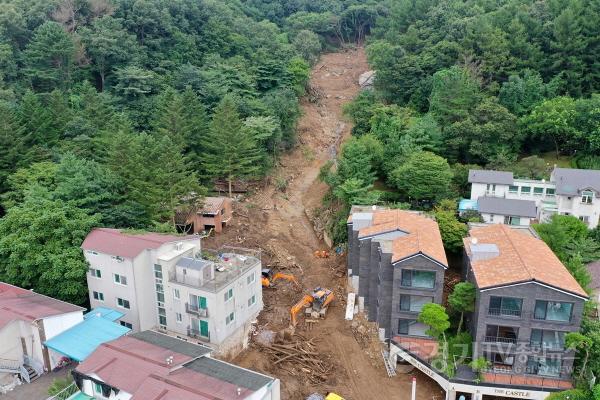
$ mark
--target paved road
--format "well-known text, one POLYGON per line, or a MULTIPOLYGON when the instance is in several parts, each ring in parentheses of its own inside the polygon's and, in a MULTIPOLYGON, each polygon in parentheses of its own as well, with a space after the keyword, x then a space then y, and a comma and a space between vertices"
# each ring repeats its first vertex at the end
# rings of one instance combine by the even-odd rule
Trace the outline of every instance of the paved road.
POLYGON ((57 378, 63 378, 70 372, 65 370, 60 371, 43 375, 32 383, 30 384, 25 384, 18 386, 12 391, 4 395, 0 394, 0 400, 44 400, 48 398, 48 389, 52 383, 53 380, 57 378))

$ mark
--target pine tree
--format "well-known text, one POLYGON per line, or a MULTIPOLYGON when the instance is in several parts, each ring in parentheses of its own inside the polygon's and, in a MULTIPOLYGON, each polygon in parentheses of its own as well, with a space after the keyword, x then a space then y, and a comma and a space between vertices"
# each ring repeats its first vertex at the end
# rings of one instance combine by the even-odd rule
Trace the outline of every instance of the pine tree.
POLYGON ((261 165, 257 162, 262 157, 256 143, 247 130, 243 129, 242 122, 239 117, 234 101, 229 96, 225 96, 215 110, 208 134, 204 143, 205 151, 203 160, 204 168, 208 176, 227 179, 230 198, 232 195, 232 183, 234 179, 254 175, 259 171, 261 165))
POLYGON ((19 122, 13 110, 5 102, 0 102, 0 115, 3 115, 0 119, 0 191, 5 192, 7 188, 6 181, 8 175, 16 170, 18 166, 29 162, 28 158, 28 154, 25 150, 24 143, 24 135, 25 131, 19 122))
POLYGON ((42 91, 50 91, 55 88, 62 87, 68 87, 74 62, 75 54, 75 46, 73 40, 60 24, 48 21, 36 29, 31 40, 24 53, 24 59, 26 67, 23 72, 31 79, 33 87, 42 91))

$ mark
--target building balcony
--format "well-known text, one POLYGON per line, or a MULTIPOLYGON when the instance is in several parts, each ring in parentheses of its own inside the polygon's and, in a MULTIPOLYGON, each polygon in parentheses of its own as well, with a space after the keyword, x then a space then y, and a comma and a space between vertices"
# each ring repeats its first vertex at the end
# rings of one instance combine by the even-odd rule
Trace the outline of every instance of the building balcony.
POLYGON ((193 328, 189 325, 187 328, 187 335, 190 337, 201 340, 202 341, 209 342, 210 340, 210 332, 205 335, 203 335, 199 329, 193 328))
POLYGON ((505 343, 516 344, 517 340, 516 338, 507 337, 491 336, 485 336, 484 338, 484 342, 489 343, 505 343))
POLYGON ((207 318, 208 316, 208 312, 207 308, 201 308, 197 305, 186 303, 185 305, 186 311, 189 315, 190 314, 196 315, 200 317, 207 318))
POLYGON ((505 317, 521 318, 522 316, 522 310, 518 309, 502 308, 488 308, 488 315, 492 316, 505 317))

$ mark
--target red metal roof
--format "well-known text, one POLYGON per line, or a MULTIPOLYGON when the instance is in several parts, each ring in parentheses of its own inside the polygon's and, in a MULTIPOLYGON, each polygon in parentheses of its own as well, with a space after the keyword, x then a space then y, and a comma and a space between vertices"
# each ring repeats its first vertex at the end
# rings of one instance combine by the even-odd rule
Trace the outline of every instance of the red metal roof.
POLYGON ((199 236, 182 236, 154 233, 150 232, 137 234, 124 232, 117 229, 105 228, 96 228, 89 233, 80 247, 85 250, 92 250, 107 254, 129 258, 134 258, 146 249, 156 249, 166 243, 190 240, 199 240, 199 236))
POLYGON ((255 392, 247 388, 224 381, 189 368, 176 368, 194 359, 188 356, 174 351, 130 336, 125 336, 99 346, 96 351, 77 367, 77 371, 86 375, 94 374, 109 385, 132 394, 132 400, 146 400, 150 399, 173 400, 239 399, 243 399, 255 392), (166 361, 169 357, 173 357, 173 362, 168 365, 166 361))
POLYGON ((72 304, 36 293, 4 282, 0 282, 0 328, 15 320, 22 320, 30 322, 44 318, 83 310, 83 308, 72 304))
POLYGON ((224 207, 224 203, 226 199, 225 197, 205 197, 203 201, 203 207, 197 212, 202 213, 217 214, 224 207))

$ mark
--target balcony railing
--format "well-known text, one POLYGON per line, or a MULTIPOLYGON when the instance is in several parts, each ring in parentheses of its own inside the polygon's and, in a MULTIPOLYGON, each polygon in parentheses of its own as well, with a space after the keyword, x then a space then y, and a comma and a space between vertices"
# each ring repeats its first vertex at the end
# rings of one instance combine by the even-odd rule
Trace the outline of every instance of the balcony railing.
POLYGON ((208 312, 207 308, 201 308, 197 305, 186 303, 185 305, 187 313, 197 315, 201 317, 207 318, 208 316, 208 312))
POLYGON ((484 342, 491 343, 513 343, 513 344, 517 342, 516 338, 503 337, 491 336, 485 336, 484 341, 484 342))
POLYGON ((520 318, 522 315, 522 310, 503 308, 489 308, 488 311, 488 315, 495 316, 501 316, 516 317, 520 318))
POLYGON ((198 329, 188 326, 187 329, 187 335, 204 341, 209 341, 210 339, 210 333, 206 336, 201 333, 198 329))
POLYGON ((561 351, 565 350, 565 348, 564 343, 556 342, 530 342, 530 346, 535 349, 540 349, 552 351, 561 351))

